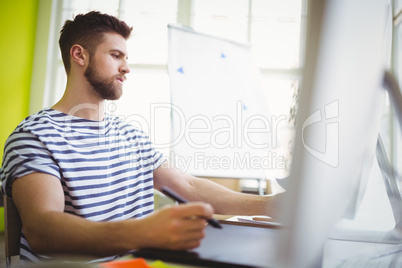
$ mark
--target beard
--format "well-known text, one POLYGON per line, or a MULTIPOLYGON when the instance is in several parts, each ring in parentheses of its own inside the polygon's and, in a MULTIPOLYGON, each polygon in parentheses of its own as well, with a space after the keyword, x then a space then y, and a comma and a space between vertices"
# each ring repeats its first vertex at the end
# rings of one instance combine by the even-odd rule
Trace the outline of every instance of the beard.
POLYGON ((109 83, 107 82, 108 78, 102 78, 97 69, 94 60, 90 60, 89 64, 84 74, 94 91, 103 99, 106 100, 116 100, 120 98, 122 94, 122 86, 118 84, 117 86, 115 83, 115 79, 114 79, 109 83))

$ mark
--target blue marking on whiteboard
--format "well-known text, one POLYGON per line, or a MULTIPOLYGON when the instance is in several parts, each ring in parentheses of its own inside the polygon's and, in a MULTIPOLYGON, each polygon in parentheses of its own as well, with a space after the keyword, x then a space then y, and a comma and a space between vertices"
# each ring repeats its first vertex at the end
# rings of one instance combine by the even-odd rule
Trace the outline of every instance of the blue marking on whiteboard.
POLYGON ((246 105, 244 103, 242 109, 245 110, 247 110, 248 109, 246 105))
POLYGON ((226 55, 223 53, 221 53, 221 58, 226 58, 226 55))
POLYGON ((177 73, 178 72, 183 74, 184 72, 183 67, 181 67, 177 69, 177 73))

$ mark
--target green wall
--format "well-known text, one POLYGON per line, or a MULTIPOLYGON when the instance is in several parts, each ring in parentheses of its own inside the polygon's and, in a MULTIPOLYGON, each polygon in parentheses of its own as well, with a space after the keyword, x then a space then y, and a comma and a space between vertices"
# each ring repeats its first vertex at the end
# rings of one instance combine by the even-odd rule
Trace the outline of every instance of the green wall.
POLYGON ((1 124, 0 133, 1 158, 3 155, 3 149, 6 139, 20 121, 28 115, 30 89, 32 69, 38 7, 38 0, 0 0, 0 66, 0 120, 1 124))
MULTIPOLYGON (((21 120, 25 118, 28 114, 30 89, 34 50, 36 27, 39 0, 0 0, 0 120, 1 124, 0 131, 0 156, 2 160, 4 144, 7 138, 21 120)), ((4 220, 0 219, 0 230, 4 230, 4 220)), ((0 211, 1 219, 4 212, 0 211)))

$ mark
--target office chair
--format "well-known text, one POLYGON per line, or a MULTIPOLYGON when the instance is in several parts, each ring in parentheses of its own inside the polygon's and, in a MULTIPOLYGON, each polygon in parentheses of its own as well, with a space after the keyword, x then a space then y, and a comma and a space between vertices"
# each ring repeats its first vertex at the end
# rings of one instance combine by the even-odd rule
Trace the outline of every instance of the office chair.
POLYGON ((20 235, 22 227, 22 223, 17 209, 12 199, 8 198, 7 196, 3 196, 4 206, 5 235, 5 248, 6 266, 7 268, 11 267, 11 263, 12 259, 17 259, 19 262, 20 246, 20 235))

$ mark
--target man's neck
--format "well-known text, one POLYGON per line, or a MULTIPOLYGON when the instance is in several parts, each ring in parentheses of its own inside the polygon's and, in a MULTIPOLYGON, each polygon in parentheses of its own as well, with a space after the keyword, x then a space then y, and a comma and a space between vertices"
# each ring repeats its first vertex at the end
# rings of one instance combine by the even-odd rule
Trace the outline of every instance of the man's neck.
POLYGON ((95 121, 100 121, 104 120, 105 104, 105 100, 101 99, 93 94, 89 93, 89 91, 81 89, 78 89, 78 87, 73 87, 70 85, 68 83, 63 97, 51 108, 73 116, 95 121))

